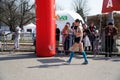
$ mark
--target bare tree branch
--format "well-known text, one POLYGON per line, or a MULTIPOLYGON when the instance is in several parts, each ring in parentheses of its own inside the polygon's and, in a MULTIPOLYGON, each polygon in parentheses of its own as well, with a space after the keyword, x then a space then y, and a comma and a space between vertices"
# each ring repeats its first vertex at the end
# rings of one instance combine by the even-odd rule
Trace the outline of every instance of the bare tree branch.
POLYGON ((23 25, 26 23, 28 23, 32 21, 33 20, 35 20, 35 14, 32 12, 30 11, 35 8, 35 4, 30 5, 29 2, 29 0, 4 0, 2 4, 4 5, 0 6, 0 11, 2 11, 2 13, 0 13, 0 21, 6 25, 8 25, 9 26, 11 31, 14 31, 16 26, 21 26, 19 27, 23 28, 23 25))
POLYGON ((85 19, 85 15, 86 17, 89 13, 90 8, 88 8, 87 1, 88 0, 73 0, 73 1, 72 5, 74 10, 83 17, 84 21, 85 19))

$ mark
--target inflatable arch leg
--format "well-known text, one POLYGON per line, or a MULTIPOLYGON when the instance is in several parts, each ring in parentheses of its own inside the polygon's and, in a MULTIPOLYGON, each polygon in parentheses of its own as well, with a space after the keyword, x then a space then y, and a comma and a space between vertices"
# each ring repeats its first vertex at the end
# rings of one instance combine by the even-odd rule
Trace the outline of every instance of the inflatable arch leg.
POLYGON ((36 0, 36 27, 37 25, 36 30, 36 55, 40 57, 50 57, 55 55, 55 43, 56 45, 55 36, 55 28, 56 30, 55 23, 55 1, 53 0, 36 0))

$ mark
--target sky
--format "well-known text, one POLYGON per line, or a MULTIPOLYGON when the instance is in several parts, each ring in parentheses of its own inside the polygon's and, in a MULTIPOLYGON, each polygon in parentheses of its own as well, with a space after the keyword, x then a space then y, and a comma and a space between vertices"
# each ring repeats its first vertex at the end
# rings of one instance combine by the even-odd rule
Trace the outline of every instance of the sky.
POLYGON ((91 9, 90 12, 89 16, 90 15, 102 14, 101 13, 102 7, 103 1, 104 0, 88 0, 88 3, 91 9))
MULTIPOLYGON (((87 0, 87 5, 89 9, 89 15, 94 15, 101 14, 102 6, 103 0, 87 0)), ((61 0, 56 0, 56 4, 59 6, 65 7, 63 8, 66 10, 73 10, 73 7, 71 5, 73 2, 73 0, 63 0, 65 1, 61 0)))
MULTIPOLYGON (((86 0, 88 1, 87 5, 89 8, 90 9, 89 12, 88 16, 94 15, 101 14, 101 12, 103 0, 86 0)), ((73 10, 73 7, 71 5, 73 2, 73 0, 56 0, 56 5, 60 7, 64 8, 64 10, 73 10)), ((31 0, 31 4, 32 3, 36 0, 31 0)))

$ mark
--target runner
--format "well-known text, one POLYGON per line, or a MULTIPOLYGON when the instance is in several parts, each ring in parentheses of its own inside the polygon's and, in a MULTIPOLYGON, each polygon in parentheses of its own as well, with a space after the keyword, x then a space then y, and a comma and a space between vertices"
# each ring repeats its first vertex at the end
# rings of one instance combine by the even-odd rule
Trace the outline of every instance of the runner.
POLYGON ((75 50, 76 51, 79 51, 79 49, 82 54, 84 59, 84 63, 82 64, 88 64, 88 62, 86 54, 83 48, 83 44, 82 40, 83 34, 83 30, 81 26, 80 27, 80 22, 82 22, 78 19, 75 20, 75 25, 74 30, 75 28, 74 32, 75 36, 75 41, 73 45, 70 49, 70 51, 71 51, 69 60, 67 62, 70 64, 74 55, 75 50))

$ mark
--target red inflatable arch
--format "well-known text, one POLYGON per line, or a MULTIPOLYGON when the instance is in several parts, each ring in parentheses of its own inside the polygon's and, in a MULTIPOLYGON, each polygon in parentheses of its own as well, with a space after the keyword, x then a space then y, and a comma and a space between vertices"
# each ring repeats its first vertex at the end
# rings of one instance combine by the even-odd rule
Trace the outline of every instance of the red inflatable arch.
POLYGON ((37 25, 36 30, 36 52, 37 56, 42 57, 47 57, 54 56, 55 54, 55 43, 56 45, 55 40, 55 28, 56 30, 55 23, 55 1, 53 0, 36 0, 36 27, 37 25))

